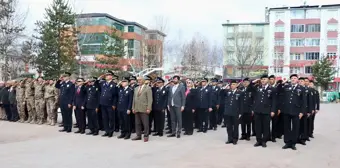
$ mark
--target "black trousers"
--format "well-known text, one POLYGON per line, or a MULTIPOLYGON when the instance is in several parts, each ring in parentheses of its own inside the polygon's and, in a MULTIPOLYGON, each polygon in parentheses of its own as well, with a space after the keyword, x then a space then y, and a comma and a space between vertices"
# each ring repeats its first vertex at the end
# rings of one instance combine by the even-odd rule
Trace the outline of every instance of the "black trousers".
POLYGON ((268 140, 270 133, 270 122, 271 118, 269 114, 267 114, 255 113, 255 126, 256 138, 257 142, 262 143, 266 143, 267 139, 268 140))
POLYGON ((153 112, 154 116, 155 130, 158 133, 163 134, 165 118, 165 111, 159 110, 154 110, 153 112))
POLYGON ((149 128, 151 133, 152 129, 155 130, 154 126, 155 127, 154 111, 152 110, 149 114, 149 128))
POLYGON ((189 134, 193 134, 193 128, 194 112, 193 114, 192 109, 185 108, 183 114, 183 125, 185 132, 189 134))
POLYGON ((284 132, 284 119, 283 115, 284 116, 282 112, 281 112, 279 116, 278 114, 277 125, 277 132, 276 136, 277 134, 276 138, 281 137, 283 136, 284 132))
POLYGON ((223 120, 224 114, 224 106, 226 105, 222 104, 221 104, 218 110, 217 115, 217 124, 220 125, 221 125, 223 120))
POLYGON ((315 114, 311 114, 310 117, 309 116, 307 120, 308 126, 308 136, 312 136, 313 135, 314 127, 315 114))
POLYGON ((271 134, 271 139, 273 140, 277 138, 278 136, 278 131, 279 133, 278 127, 279 129, 278 123, 279 119, 277 114, 275 114, 274 117, 271 118, 271 123, 272 127, 271 134))
POLYGON ((171 119, 170 112, 167 108, 166 112, 167 120, 167 126, 171 131, 171 119))
POLYGON ((102 107, 98 108, 97 116, 98 120, 98 124, 99 130, 103 130, 104 126, 103 125, 102 112, 101 108, 102 107))
POLYGON ((7 118, 8 122, 9 121, 12 119, 12 115, 10 107, 10 105, 8 104, 4 105, 3 106, 3 107, 5 111, 7 118))
MULTIPOLYGON (((118 114, 120 123, 121 133, 124 135, 130 135, 131 133, 130 116, 128 113, 127 115, 127 110, 122 110, 124 111, 118 111, 118 114)), ((129 113, 131 114, 133 112, 129 113)))
POLYGON ((103 125, 106 133, 113 133, 115 126, 115 116, 116 116, 115 112, 112 108, 112 106, 102 106, 104 105, 101 106, 102 114, 103 125))
POLYGON ((135 114, 131 113, 130 113, 129 117, 130 115, 130 124, 131 132, 135 132, 135 114))
POLYGON ((255 122, 255 115, 253 115, 252 118, 251 126, 252 128, 252 133, 256 135, 255 122))
POLYGON ((300 119, 300 123, 299 136, 298 140, 302 141, 306 141, 308 138, 309 137, 308 132, 308 127, 307 118, 308 120, 307 114, 305 115, 300 119))
POLYGON ((239 120, 238 116, 232 116, 224 115, 224 119, 227 131, 228 137, 228 142, 238 141, 239 133, 239 120))
POLYGON ((87 109, 86 113, 87 115, 88 121, 88 125, 89 129, 93 132, 95 132, 99 131, 98 116, 98 115, 95 109, 87 109))
POLYGON ((212 112, 209 113, 209 118, 210 122, 209 124, 209 128, 217 128, 217 123, 218 111, 216 107, 214 107, 212 111, 212 112))
POLYGON ((284 114, 284 142, 288 145, 295 145, 297 141, 299 133, 299 117, 296 115, 284 114))
POLYGON ((17 108, 17 104, 12 104, 10 105, 10 109, 12 116, 11 117, 11 121, 18 121, 19 120, 19 116, 17 108))
POLYGON ((72 107, 70 108, 69 109, 68 104, 62 104, 60 107, 62 116, 62 120, 63 124, 65 130, 71 131, 72 129, 72 107))
POLYGON ((117 133, 121 128, 120 127, 120 123, 119 118, 120 120, 118 112, 114 111, 115 119, 114 129, 117 133))
POLYGON ((194 114, 194 127, 195 129, 199 129, 199 117, 198 108, 194 114))
POLYGON ((250 113, 243 113, 242 117, 241 118, 241 126, 242 134, 241 132, 242 137, 249 138, 251 135, 251 128, 252 118, 252 114, 250 113))
POLYGON ((204 130, 206 131, 208 129, 209 115, 208 109, 204 108, 199 108, 198 110, 197 108, 198 116, 198 126, 199 130, 204 130))
POLYGON ((82 111, 81 106, 77 106, 75 112, 76 120, 79 130, 84 131, 85 131, 86 127, 86 121, 85 110, 83 110, 82 111))

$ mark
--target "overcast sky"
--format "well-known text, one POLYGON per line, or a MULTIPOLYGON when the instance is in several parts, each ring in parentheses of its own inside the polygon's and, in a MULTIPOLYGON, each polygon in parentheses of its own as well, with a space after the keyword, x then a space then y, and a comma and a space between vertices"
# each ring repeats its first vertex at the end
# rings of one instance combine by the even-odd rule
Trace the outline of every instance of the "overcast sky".
MULTIPOLYGON (((264 21, 264 11, 265 7, 276 7, 298 5, 302 5, 304 0, 71 0, 69 1, 77 13, 90 13, 94 12, 101 13, 107 13, 118 18, 130 21, 135 21, 147 27, 152 25, 154 16, 163 16, 168 18, 168 30, 167 34, 169 39, 174 39, 180 36, 185 39, 189 39, 197 32, 205 36, 211 41, 222 42, 222 28, 221 24, 226 22, 227 19, 231 22, 259 22, 264 21)), ((28 15, 25 23, 27 26, 27 35, 33 32, 35 21, 43 19, 44 8, 51 4, 53 0, 19 0, 20 11, 27 11, 28 15)), ((308 0, 307 4, 311 5, 322 4, 333 4, 340 3, 339 0, 308 0)))

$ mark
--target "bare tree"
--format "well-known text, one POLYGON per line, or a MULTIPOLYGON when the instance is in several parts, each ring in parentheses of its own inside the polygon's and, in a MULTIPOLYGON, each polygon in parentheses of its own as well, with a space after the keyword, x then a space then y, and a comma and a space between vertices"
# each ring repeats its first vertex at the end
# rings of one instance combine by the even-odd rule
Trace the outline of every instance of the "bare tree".
POLYGON ((235 30, 232 36, 228 36, 226 37, 226 41, 224 49, 224 51, 227 55, 227 65, 229 65, 233 66, 235 70, 239 70, 240 74, 241 77, 246 76, 248 76, 250 71, 254 70, 255 65, 260 65, 261 63, 261 59, 262 59, 264 55, 266 50, 264 48, 263 37, 258 36, 254 33, 246 31, 240 31, 242 32, 235 30))
MULTIPOLYGON (((18 59, 24 63, 25 67, 25 68, 29 66, 35 67, 35 60, 36 56, 37 44, 32 40, 34 39, 30 39, 23 42, 21 46, 21 52, 19 55, 18 53, 19 57, 18 59)), ((26 72, 28 72, 28 69, 25 69, 26 72)))
POLYGON ((9 80, 10 78, 10 73, 9 62, 11 58, 9 57, 13 56, 12 50, 13 51, 14 51, 17 44, 17 40, 23 35, 21 34, 25 28, 23 25, 25 18, 22 14, 17 13, 16 8, 17 10, 17 0, 0 0, 0 60, 3 60, 3 65, 1 65, 1 69, 2 75, 3 80, 9 80))

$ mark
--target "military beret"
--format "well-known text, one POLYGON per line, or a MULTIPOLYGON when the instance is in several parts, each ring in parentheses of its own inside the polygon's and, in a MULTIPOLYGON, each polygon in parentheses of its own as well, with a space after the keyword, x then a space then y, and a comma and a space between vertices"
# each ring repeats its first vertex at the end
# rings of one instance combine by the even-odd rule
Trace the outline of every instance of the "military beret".
POLYGON ((156 80, 156 82, 164 83, 165 82, 161 77, 157 77, 156 80))
POLYGON ((266 78, 268 78, 268 75, 267 74, 263 74, 261 77, 261 79, 266 78))
POLYGON ((271 75, 270 74, 269 79, 274 78, 275 80, 275 75, 271 75))
POLYGON ((130 79, 128 80, 137 80, 136 76, 130 76, 130 79))
POLYGON ((291 73, 290 78, 294 77, 298 77, 298 75, 296 74, 292 74, 291 73))

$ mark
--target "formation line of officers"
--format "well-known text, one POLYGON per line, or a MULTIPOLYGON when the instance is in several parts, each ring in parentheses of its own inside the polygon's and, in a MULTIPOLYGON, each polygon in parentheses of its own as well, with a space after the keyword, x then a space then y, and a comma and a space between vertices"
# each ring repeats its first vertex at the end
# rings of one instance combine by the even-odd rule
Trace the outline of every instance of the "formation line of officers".
POLYGON ((214 78, 209 81, 206 77, 196 81, 189 79, 181 80, 179 76, 173 76, 166 85, 161 77, 153 79, 149 76, 140 77, 130 76, 118 81, 118 77, 111 70, 103 75, 87 79, 79 78, 74 82, 70 81, 71 73, 65 72, 58 81, 48 80, 38 77, 35 81, 32 76, 19 81, 7 82, 0 92, 1 115, 2 119, 29 123, 53 125, 57 124, 57 109, 60 108, 62 120, 60 132, 71 133, 73 127, 79 128, 75 133, 97 136, 100 131, 104 131, 103 137, 112 137, 115 132, 120 132, 119 139, 130 139, 133 132, 137 135, 131 139, 148 141, 150 135, 163 137, 165 130, 168 137, 175 137, 179 138, 183 135, 193 135, 195 129, 199 132, 206 133, 210 130, 217 130, 219 124, 227 129, 227 139, 226 144, 232 144, 237 145, 238 140, 250 140, 251 136, 256 136, 255 147, 267 147, 267 141, 277 142, 275 140, 284 138, 283 150, 290 148, 296 151, 296 144, 305 145, 313 136, 315 117, 319 110, 320 103, 318 91, 314 87, 313 81, 296 75, 292 74, 289 81, 276 80, 275 76, 262 75, 260 79, 251 81, 248 77, 239 83, 233 80, 227 84, 214 78), (77 121, 74 127, 72 119, 73 112, 77 121), (239 124, 241 124, 241 137, 239 137, 239 124), (86 134, 86 129, 90 130, 86 134))

